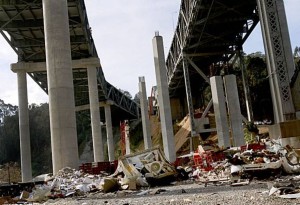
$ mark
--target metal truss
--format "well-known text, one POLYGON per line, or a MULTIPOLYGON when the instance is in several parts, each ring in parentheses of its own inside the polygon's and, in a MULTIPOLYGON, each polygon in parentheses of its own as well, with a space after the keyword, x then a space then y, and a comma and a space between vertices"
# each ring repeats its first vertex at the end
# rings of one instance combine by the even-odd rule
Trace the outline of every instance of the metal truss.
POLYGON ((264 40, 266 52, 268 69, 270 80, 270 85, 272 94, 274 110, 275 120, 277 123, 296 118, 295 117, 295 111, 290 88, 290 82, 292 74, 295 69, 289 40, 289 36, 282 36, 286 35, 287 25, 284 9, 283 0, 257 0, 261 21, 264 40))
POLYGON ((222 60, 227 61, 235 55, 235 51, 239 42, 244 43, 257 24, 259 20, 256 8, 256 4, 255 0, 244 1, 232 0, 234 1, 218 0, 207 1, 201 0, 183 0, 181 4, 179 15, 178 22, 170 49, 166 61, 168 79, 170 94, 171 96, 175 94, 177 89, 183 85, 183 53, 191 59, 189 60, 196 64, 201 61, 200 65, 196 66, 204 68, 201 64, 205 65, 204 69, 207 70, 209 65, 213 63, 217 63, 222 60), (240 41, 237 39, 243 39, 240 41))
POLYGON ((125 111, 135 116, 140 116, 136 113, 139 112, 140 108, 139 104, 132 100, 128 97, 122 92, 107 82, 107 98, 113 101, 115 105, 116 105, 125 111))

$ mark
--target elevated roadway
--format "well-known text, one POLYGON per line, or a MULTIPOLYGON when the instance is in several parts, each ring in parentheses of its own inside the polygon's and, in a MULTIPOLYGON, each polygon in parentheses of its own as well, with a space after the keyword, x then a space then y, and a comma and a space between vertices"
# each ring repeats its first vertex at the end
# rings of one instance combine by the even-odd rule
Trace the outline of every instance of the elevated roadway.
MULTIPOLYGON (((218 91, 213 80, 214 88, 211 95, 224 98, 215 98, 214 101, 204 102, 205 95, 204 91, 210 84, 210 77, 217 76, 222 76, 231 73, 232 66, 238 59, 243 82, 248 121, 253 121, 253 115, 251 107, 251 101, 249 89, 247 85, 247 78, 243 61, 243 45, 259 21, 262 29, 262 34, 266 56, 266 61, 272 98, 275 124, 296 119, 295 98, 293 102, 290 84, 293 83, 292 75, 295 71, 283 0, 249 0, 245 1, 235 0, 182 0, 179 13, 178 22, 170 49, 167 55, 166 64, 169 94, 173 101, 175 119, 183 118, 187 109, 190 120, 191 136, 198 136, 197 129, 194 118, 194 107, 199 108, 206 107, 201 116, 201 121, 206 116, 212 104, 217 112, 220 104, 224 105, 223 113, 216 112, 216 119, 227 119, 229 103, 228 98, 226 106, 224 95, 219 93, 223 92, 223 79, 219 77, 218 85, 220 89, 218 91)), ((223 120, 219 120, 217 127, 218 137, 222 136, 222 126, 228 130, 228 123, 223 120)), ((240 116, 239 105, 232 110, 235 116, 240 116)), ((241 125, 240 119, 237 121, 236 127, 241 125)), ((239 102, 238 95, 234 98, 239 102)), ((235 125, 231 125, 231 129, 235 128, 235 125)), ((208 131, 202 129, 201 133, 208 131)), ((190 146, 190 150, 194 149, 190 146)))
MULTIPOLYGON (((46 61, 43 16, 42 0, 0 0, 0 32, 18 56, 18 62, 28 62, 33 63, 46 61)), ((71 50, 72 60, 77 60, 91 58, 99 58, 93 39, 90 26, 88 20, 86 8, 83 0, 68 0, 68 8, 70 31, 71 50)), ((98 92, 100 102, 108 102, 112 103, 112 118, 115 123, 119 122, 119 120, 136 118, 139 107, 135 102, 126 96, 110 83, 106 81, 101 65, 97 68, 98 92)), ((75 97, 75 104, 78 110, 88 108, 89 101, 88 88, 88 80, 86 68, 79 68, 77 67, 73 69, 73 78, 75 97)), ((46 67, 42 71, 28 72, 32 79, 47 93, 47 76, 46 67)))
POLYGON ((168 77, 169 89, 171 97, 185 94, 185 86, 183 64, 184 59, 188 62, 189 66, 190 81, 193 93, 199 93, 199 89, 207 84, 207 79, 211 74, 209 68, 213 65, 217 66, 222 65, 229 61, 236 53, 238 48, 244 43, 259 21, 256 0, 239 1, 239 0, 191 0, 187 1, 182 1, 179 14, 178 23, 167 58, 166 62, 168 77))

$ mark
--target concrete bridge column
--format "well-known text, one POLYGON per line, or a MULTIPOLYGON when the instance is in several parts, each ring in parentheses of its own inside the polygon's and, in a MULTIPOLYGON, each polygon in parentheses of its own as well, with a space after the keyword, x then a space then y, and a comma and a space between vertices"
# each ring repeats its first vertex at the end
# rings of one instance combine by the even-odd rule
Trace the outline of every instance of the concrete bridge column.
POLYGON ((230 146, 229 130, 228 121, 227 110, 226 112, 225 96, 222 77, 220 76, 215 76, 210 78, 211 89, 213 102, 216 124, 217 128, 218 140, 218 145, 225 148, 230 146))
POLYGON ((110 162, 115 160, 115 156, 114 155, 115 149, 113 135, 112 125, 111 114, 111 106, 108 104, 107 103, 104 107, 105 112, 106 126, 107 137, 108 153, 109 160, 110 162))
POLYGON ((54 174, 64 167, 78 168, 79 163, 77 137, 75 111, 75 106, 73 82, 71 53, 68 12, 67 0, 57 0, 53 1, 43 0, 44 31, 45 35, 46 61, 48 86, 50 120, 51 140, 52 154, 53 172, 54 174))
POLYGON ((166 70, 164 51, 163 43, 163 39, 157 32, 152 40, 153 46, 154 60, 157 85, 158 93, 158 99, 160 115, 163 142, 164 152, 166 156, 167 160, 168 160, 172 163, 176 160, 175 141, 173 130, 170 101, 168 88, 168 84, 166 70))
POLYGON ((19 121, 20 143, 21 165, 22 182, 27 182, 32 180, 32 176, 31 155, 30 137, 29 124, 29 116, 28 105, 27 84, 26 71, 24 70, 13 71, 17 72, 18 88, 18 92, 19 114, 19 121))
POLYGON ((88 78, 89 94, 90 107, 91 123, 92 133, 93 145, 94 161, 96 162, 100 162, 104 161, 104 157, 102 135, 100 120, 100 114, 99 103, 98 90, 97 75, 97 71, 95 66, 88 66, 87 69, 88 78))
POLYGON ((151 136, 150 125, 148 109, 148 104, 146 91, 145 78, 143 77, 139 77, 139 83, 140 101, 141 110, 142 120, 143 131, 144 143, 144 148, 147 149, 151 148, 152 146, 151 136))
POLYGON ((236 80, 236 76, 234 75, 225 75, 224 78, 224 83, 226 92, 227 104, 228 108, 229 116, 231 131, 231 135, 233 139, 233 146, 240 146, 245 145, 245 141, 244 136, 242 121, 242 116, 240 108, 239 98, 238 93, 236 80))

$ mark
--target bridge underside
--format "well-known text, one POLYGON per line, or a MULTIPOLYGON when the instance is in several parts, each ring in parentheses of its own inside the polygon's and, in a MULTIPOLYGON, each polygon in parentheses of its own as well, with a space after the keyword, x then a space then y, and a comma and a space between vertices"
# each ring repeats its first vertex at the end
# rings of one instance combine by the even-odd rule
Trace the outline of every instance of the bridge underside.
MULTIPOLYGON (((13 1, 7 0, 0 0, 0 33, 6 40, 17 54, 19 62, 46 62, 45 51, 45 47, 42 0, 17 0, 13 1)), ((99 58, 92 37, 90 27, 88 21, 84 0, 68 0, 68 8, 70 31, 71 50, 72 60, 83 59, 93 57, 99 58)), ((98 88, 99 101, 103 102, 108 101, 113 102, 112 111, 113 119, 119 123, 119 120, 136 118, 137 115, 138 105, 105 80, 101 65, 97 68, 98 88)), ((73 69, 73 77, 75 100, 75 105, 80 106, 89 104, 87 69, 84 68, 73 69)), ((47 93, 47 75, 46 71, 41 71, 37 72, 28 72, 32 79, 47 93)))
POLYGON ((256 9, 256 0, 241 1, 239 0, 219 0, 205 1, 195 0, 193 1, 182 1, 178 24, 166 62, 168 73, 170 95, 174 97, 184 95, 185 91, 185 87, 183 69, 183 59, 187 59, 190 61, 189 66, 190 81, 193 95, 199 95, 199 92, 203 87, 208 85, 206 81, 200 76, 198 71, 192 67, 198 67, 207 76, 218 74, 209 72, 219 72, 218 65, 222 65, 232 59, 238 47, 244 43, 257 24, 259 19, 256 9), (218 70, 210 69, 212 65, 218 70))

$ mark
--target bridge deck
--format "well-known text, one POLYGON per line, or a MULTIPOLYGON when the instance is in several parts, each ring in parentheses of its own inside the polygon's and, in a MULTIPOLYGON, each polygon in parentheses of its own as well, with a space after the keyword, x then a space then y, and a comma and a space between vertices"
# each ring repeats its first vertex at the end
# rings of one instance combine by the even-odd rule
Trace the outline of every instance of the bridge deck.
MULTIPOLYGON (((183 56, 188 57, 196 66, 202 70, 207 77, 211 75, 209 67, 213 64, 217 64, 229 61, 235 53, 238 45, 243 44, 259 21, 258 14, 256 10, 256 0, 249 0, 245 1, 237 0, 182 0, 179 14, 178 24, 173 39, 170 50, 168 54, 166 63, 169 82, 170 96, 182 95, 184 92, 184 83, 182 65, 183 56)), ((190 66, 189 69, 192 91, 202 86, 207 85, 197 72, 197 71, 190 66)))
MULTIPOLYGON (((0 32, 17 54, 18 56, 18 61, 31 62, 45 62, 45 46, 43 20, 42 0, 0 0, 0 32)), ((72 60, 98 56, 95 45, 93 41, 85 7, 84 0, 68 0, 68 7, 70 31, 71 49, 72 60)), ((127 97, 115 87, 106 81, 101 67, 97 68, 98 78, 99 100, 102 101, 110 100, 115 102, 111 112, 117 111, 116 117, 132 118, 137 116, 138 105, 133 101, 127 97)), ((89 104, 88 90, 87 73, 85 68, 73 70, 73 74, 75 98, 75 104, 78 106, 89 104)), ((46 72, 35 72, 28 73, 39 86, 47 93, 47 77, 46 72)))

